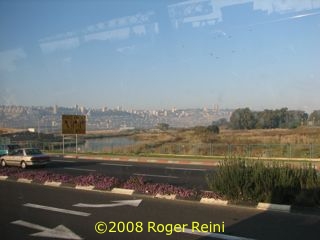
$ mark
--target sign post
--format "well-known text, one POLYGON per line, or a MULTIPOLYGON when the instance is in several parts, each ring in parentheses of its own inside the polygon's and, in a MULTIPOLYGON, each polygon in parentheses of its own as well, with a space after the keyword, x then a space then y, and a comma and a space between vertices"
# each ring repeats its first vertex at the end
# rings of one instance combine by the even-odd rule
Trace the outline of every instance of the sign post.
POLYGON ((63 144, 63 155, 64 153, 64 134, 69 134, 76 135, 76 156, 78 152, 78 134, 86 134, 86 116, 84 115, 62 115, 62 124, 63 144))

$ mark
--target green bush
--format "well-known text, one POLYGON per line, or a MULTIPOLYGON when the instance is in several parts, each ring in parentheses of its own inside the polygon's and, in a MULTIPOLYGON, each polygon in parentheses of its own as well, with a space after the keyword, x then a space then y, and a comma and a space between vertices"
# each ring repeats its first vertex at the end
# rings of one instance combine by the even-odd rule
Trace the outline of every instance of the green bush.
POLYGON ((209 188, 213 191, 223 195, 227 199, 234 201, 267 202, 271 203, 286 204, 314 205, 320 203, 320 182, 315 169, 310 165, 302 165, 299 167, 293 167, 283 163, 273 162, 268 163, 256 160, 234 159, 226 159, 220 163, 217 171, 207 174, 206 178, 209 188))

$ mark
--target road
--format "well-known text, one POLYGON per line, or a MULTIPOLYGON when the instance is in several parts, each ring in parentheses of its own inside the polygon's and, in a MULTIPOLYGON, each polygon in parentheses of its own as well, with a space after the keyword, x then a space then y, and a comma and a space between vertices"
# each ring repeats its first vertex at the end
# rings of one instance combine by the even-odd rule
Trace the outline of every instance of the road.
POLYGON ((164 164, 142 163, 132 162, 95 160, 89 159, 65 159, 57 157, 53 157, 51 162, 45 169, 53 172, 62 173, 66 173, 74 175, 84 175, 92 173, 121 178, 128 178, 131 176, 143 176, 147 181, 163 183, 168 183, 191 188, 197 187, 203 190, 209 190, 204 176, 215 168, 211 166, 203 166, 176 164, 164 164))
MULTIPOLYGON (((0 202, 0 238, 8 240, 15 239, 69 239, 183 239, 191 240, 200 239, 245 239, 318 239, 320 232, 320 216, 273 212, 269 212, 248 208, 213 206, 192 202, 155 199, 147 197, 128 196, 106 193, 76 190, 69 188, 58 188, 29 184, 4 181, 0 181, 0 188, 1 195, 0 202), (95 230, 96 222, 105 222, 109 229, 103 234, 98 234, 95 230), (208 227, 215 225, 215 235, 205 237, 208 227), (129 206, 127 202, 119 202, 119 200, 129 201, 134 200, 134 204, 129 206), (80 204, 93 204, 82 208, 80 204), (220 225, 220 233, 216 231, 220 225), (133 232, 129 231, 140 231, 140 233, 133 232), (116 232, 108 232, 112 229, 116 232)), ((104 225, 99 225, 98 230, 104 230, 104 225)))

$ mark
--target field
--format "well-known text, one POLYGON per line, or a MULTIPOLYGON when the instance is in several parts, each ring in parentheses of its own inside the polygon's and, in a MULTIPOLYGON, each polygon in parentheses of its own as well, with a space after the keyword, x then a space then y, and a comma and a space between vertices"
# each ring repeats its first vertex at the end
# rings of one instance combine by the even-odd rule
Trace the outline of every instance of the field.
POLYGON ((189 129, 173 129, 166 131, 143 131, 135 133, 131 136, 140 143, 138 146, 130 147, 130 149, 122 149, 121 151, 133 153, 166 154, 189 155, 216 156, 241 156, 264 157, 278 157, 301 158, 320 158, 320 128, 312 127, 301 127, 296 129, 243 130, 239 130, 221 129, 220 134, 214 134, 202 131, 197 128, 189 129))

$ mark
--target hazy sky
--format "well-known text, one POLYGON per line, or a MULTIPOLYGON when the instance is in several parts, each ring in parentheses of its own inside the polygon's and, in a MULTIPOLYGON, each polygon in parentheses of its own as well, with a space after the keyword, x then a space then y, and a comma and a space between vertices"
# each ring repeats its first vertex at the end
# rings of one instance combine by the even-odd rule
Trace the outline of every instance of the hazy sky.
POLYGON ((117 107, 143 109, 211 107, 216 103, 222 108, 250 107, 255 110, 286 107, 309 111, 320 108, 320 0, 198 0, 192 1, 138 0, 0 0, 0 104, 46 106, 50 105, 69 106, 80 105, 88 107, 117 107))

